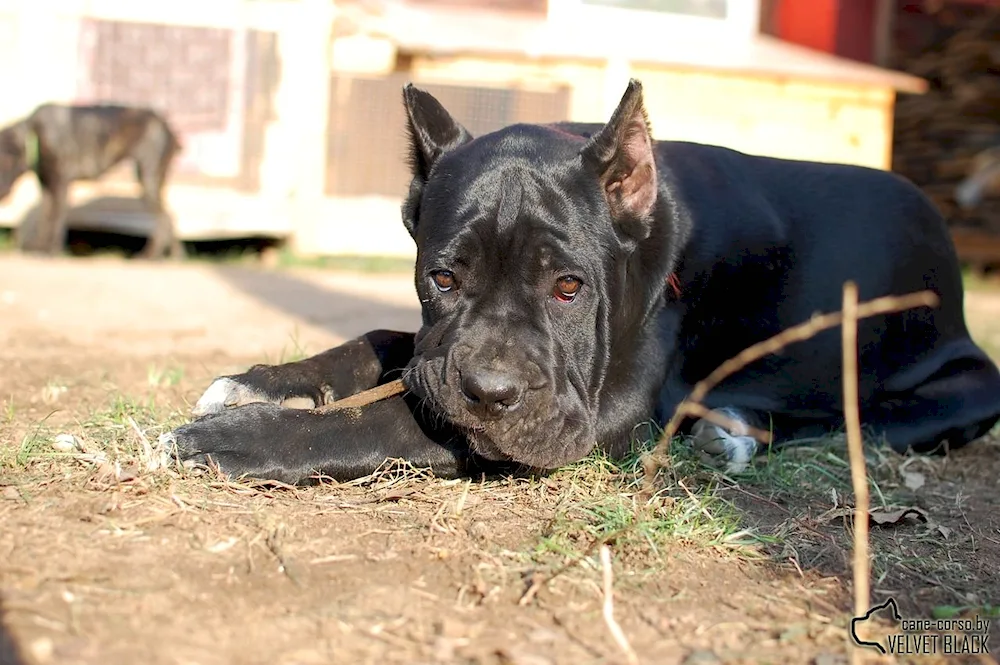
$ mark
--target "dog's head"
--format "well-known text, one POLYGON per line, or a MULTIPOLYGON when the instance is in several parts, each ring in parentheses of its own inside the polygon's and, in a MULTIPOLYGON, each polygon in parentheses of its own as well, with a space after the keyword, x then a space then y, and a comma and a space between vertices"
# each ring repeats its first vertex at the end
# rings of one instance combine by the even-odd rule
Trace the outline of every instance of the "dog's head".
POLYGON ((654 209, 658 204, 657 169, 639 82, 632 81, 611 119, 589 136, 574 133, 569 126, 514 125, 474 139, 432 96, 409 85, 403 90, 411 149, 412 182, 403 209, 403 222, 417 243, 416 287, 422 306, 423 323, 405 382, 429 407, 465 431, 474 450, 483 457, 550 469, 582 458, 595 447, 597 412, 605 379, 614 360, 614 332, 639 321, 662 292, 662 285, 625 284, 641 278, 627 274, 630 258, 652 231, 654 209))
POLYGON ((0 129, 0 200, 6 198, 17 179, 29 169, 27 144, 28 128, 26 124, 22 122, 0 129))

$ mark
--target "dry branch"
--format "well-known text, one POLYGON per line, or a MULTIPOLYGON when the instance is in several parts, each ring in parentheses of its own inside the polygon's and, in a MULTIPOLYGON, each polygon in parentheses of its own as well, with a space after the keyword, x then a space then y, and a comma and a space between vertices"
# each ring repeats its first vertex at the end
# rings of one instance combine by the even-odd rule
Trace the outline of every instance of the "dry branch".
MULTIPOLYGON (((708 392, 728 377, 752 363, 780 350, 793 343, 808 340, 823 331, 835 327, 843 322, 844 316, 841 311, 814 316, 811 320, 787 329, 770 338, 749 347, 723 363, 705 378, 697 383, 688 397, 678 406, 655 447, 647 456, 648 462, 644 464, 648 481, 653 481, 649 474, 654 474, 660 467, 660 460, 665 459, 672 440, 684 419, 693 409, 690 404, 700 404, 708 392)), ((894 313, 922 306, 935 307, 939 302, 938 296, 931 291, 922 291, 906 295, 882 297, 857 305, 857 318, 861 319, 884 314, 894 313)))
POLYGON ((327 412, 350 408, 358 408, 405 392, 406 388, 401 380, 396 380, 380 385, 368 390, 346 397, 316 408, 315 412, 327 412))
MULTIPOLYGON (((848 282, 844 285, 842 311, 843 393, 844 411, 851 476, 855 498, 853 548, 854 617, 864 616, 870 606, 870 563, 868 554, 869 496, 860 420, 858 356, 858 290, 855 282, 848 282)), ((859 650, 854 650, 856 655, 853 660, 857 663, 863 662, 859 650)))

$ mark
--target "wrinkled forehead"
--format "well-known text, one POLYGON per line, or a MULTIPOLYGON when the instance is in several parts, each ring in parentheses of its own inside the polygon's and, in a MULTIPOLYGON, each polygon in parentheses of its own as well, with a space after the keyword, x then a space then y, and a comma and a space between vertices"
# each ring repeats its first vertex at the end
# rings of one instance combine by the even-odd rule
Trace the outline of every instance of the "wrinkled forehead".
POLYGON ((529 133, 501 136, 487 135, 443 157, 424 191, 421 218, 422 246, 426 252, 440 257, 469 260, 492 258, 486 254, 538 259, 558 264, 593 253, 601 235, 595 212, 596 184, 587 182, 580 174, 577 141, 540 141, 529 133))
POLYGON ((587 231, 585 207, 536 171, 521 165, 510 165, 482 173, 470 181, 470 187, 453 190, 444 198, 430 197, 434 217, 428 220, 423 246, 425 255, 439 261, 465 263, 471 266, 504 262, 532 263, 540 268, 549 267, 553 270, 579 263, 583 257, 593 254, 594 234, 587 231))

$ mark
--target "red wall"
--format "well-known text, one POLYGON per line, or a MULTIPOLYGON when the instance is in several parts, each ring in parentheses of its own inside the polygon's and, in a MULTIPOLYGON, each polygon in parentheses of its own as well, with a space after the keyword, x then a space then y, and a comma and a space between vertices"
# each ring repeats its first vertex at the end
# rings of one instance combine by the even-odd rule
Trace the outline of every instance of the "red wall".
POLYGON ((876 0, 778 0, 776 11, 777 36, 791 42, 833 54, 868 62, 872 60, 876 0))
POLYGON ((811 48, 828 52, 834 52, 836 45, 837 11, 840 0, 779 0, 776 13, 777 36, 782 39, 811 48))
MULTIPOLYGON (((865 62, 872 62, 873 56, 877 0, 776 0, 774 24, 777 37, 804 46, 865 62)), ((922 0, 896 0, 896 11, 922 11, 923 4, 922 0)), ((1000 0, 945 0, 955 4, 984 4, 1000 6, 1000 0)))

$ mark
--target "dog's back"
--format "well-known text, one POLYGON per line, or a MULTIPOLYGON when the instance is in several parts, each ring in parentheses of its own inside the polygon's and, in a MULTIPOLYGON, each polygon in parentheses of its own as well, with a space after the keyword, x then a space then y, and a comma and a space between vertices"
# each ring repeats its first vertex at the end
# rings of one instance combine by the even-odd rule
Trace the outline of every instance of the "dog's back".
MULTIPOLYGON (((691 232, 678 272, 684 295, 664 316, 676 340, 677 362, 665 392, 668 403, 681 398, 693 383, 748 346, 808 320, 813 314, 840 310, 844 282, 857 282, 860 300, 932 289, 940 298, 940 306, 865 319, 859 325, 861 401, 870 406, 865 421, 884 430, 893 445, 902 448, 951 434, 953 428, 981 429, 1000 415, 1000 375, 992 361, 970 340, 964 317, 962 281, 956 255, 943 218, 917 187, 892 173, 855 166, 804 162, 747 155, 723 148, 680 142, 660 142, 657 168, 673 203, 672 214, 687 218, 691 232), (893 395, 908 395, 896 405, 893 395), (927 412, 937 412, 937 419, 926 419, 927 412)), ((754 364, 722 385, 706 401, 710 407, 737 407, 776 414, 791 413, 798 419, 835 422, 843 411, 840 330, 829 330, 754 364)))
POLYGON ((170 160, 181 148, 180 141, 164 117, 152 109, 109 104, 93 105, 73 105, 45 104, 40 106, 29 116, 28 121, 37 137, 40 154, 46 153, 54 157, 59 166, 61 178, 71 180, 88 180, 97 179, 125 158, 170 160))

